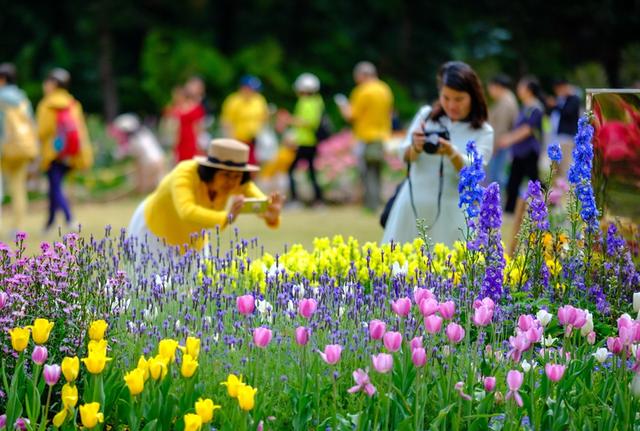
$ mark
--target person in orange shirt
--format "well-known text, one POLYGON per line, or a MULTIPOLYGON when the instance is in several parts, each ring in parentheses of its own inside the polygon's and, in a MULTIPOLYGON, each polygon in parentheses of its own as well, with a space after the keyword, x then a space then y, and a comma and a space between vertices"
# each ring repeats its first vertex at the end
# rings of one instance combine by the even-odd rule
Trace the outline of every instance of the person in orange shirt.
POLYGON ((358 153, 361 159, 361 167, 364 184, 364 203, 366 208, 372 211, 377 210, 380 204, 381 173, 384 157, 383 142, 390 138, 392 127, 393 95, 388 85, 378 78, 376 67, 371 62, 359 62, 354 69, 354 79, 357 85, 352 92, 348 101, 337 100, 341 113, 345 119, 352 124, 353 132, 358 142, 358 153))

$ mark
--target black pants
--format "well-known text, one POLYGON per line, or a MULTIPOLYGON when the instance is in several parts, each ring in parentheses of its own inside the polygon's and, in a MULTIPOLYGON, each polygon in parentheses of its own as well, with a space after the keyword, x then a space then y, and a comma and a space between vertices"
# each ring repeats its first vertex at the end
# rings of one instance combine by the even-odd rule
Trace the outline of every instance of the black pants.
POLYGON ((524 178, 527 177, 531 180, 534 181, 539 179, 538 172, 538 155, 535 151, 523 157, 514 157, 512 162, 510 174, 507 185, 507 199, 505 212, 510 213, 514 212, 518 196, 520 186, 524 178))
POLYGON ((299 161, 304 160, 308 162, 308 172, 310 180, 313 186, 315 197, 315 201, 323 201, 322 192, 318 184, 315 171, 314 162, 317 152, 316 146, 299 146, 296 152, 296 156, 290 167, 289 172, 291 199, 293 201, 297 200, 295 182, 293 174, 299 161))

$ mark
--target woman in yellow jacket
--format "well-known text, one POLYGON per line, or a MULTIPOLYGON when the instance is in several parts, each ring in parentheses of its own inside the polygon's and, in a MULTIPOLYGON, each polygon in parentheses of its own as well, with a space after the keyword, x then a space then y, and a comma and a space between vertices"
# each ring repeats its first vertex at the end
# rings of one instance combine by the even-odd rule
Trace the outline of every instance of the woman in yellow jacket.
POLYGON ((60 210, 64 215, 67 226, 72 227, 72 216, 68 201, 64 194, 62 187, 64 178, 69 171, 73 169, 81 170, 90 168, 93 162, 93 155, 81 104, 68 92, 70 81, 70 72, 60 68, 56 68, 51 71, 43 83, 44 97, 37 106, 36 115, 38 134, 42 146, 41 157, 41 169, 47 173, 49 184, 49 215, 45 230, 51 229, 54 224, 56 212, 60 210))
MULTIPOLYGON (((206 157, 200 156, 180 163, 163 179, 154 192, 139 205, 130 222, 127 236, 146 241, 150 251, 160 251, 166 246, 180 246, 183 252, 190 248, 201 250, 204 244, 203 231, 217 226, 223 229, 234 221, 243 208, 246 198, 268 199, 266 197, 250 179, 250 173, 259 170, 257 166, 249 164, 249 146, 233 139, 218 139, 211 141, 206 157), (230 210, 225 209, 230 198, 230 210)), ((283 199, 279 194, 274 193, 269 197, 263 212, 259 212, 258 216, 264 219, 267 225, 274 228, 279 225, 283 199)))

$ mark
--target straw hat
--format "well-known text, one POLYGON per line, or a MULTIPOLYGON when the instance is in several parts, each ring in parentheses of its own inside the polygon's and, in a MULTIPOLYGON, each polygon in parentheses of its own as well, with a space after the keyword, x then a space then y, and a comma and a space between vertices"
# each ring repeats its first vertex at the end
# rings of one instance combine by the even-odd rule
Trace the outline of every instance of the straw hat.
POLYGON ((253 172, 258 171, 259 167, 254 165, 248 164, 249 156, 249 146, 243 143, 233 139, 215 139, 211 141, 207 151, 207 156, 197 156, 194 158, 198 164, 214 168, 232 171, 253 172))

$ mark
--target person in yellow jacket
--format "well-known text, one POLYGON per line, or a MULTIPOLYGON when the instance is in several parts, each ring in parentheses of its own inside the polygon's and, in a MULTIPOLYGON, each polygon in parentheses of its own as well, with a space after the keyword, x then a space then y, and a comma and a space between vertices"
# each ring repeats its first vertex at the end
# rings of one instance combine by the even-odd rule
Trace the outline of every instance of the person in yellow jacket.
MULTIPOLYGON (((204 245, 203 231, 217 227, 222 229, 233 223, 243 208, 246 198, 267 199, 257 186, 250 179, 250 173, 260 169, 256 166, 249 164, 249 146, 234 139, 216 139, 211 141, 206 157, 198 156, 191 160, 181 162, 163 179, 154 192, 138 206, 129 224, 128 236, 142 241, 146 240, 150 250, 161 251, 167 246, 180 246, 183 253, 190 248, 200 251, 204 245), (229 200, 231 201, 229 210, 225 209, 229 200)), ((273 193, 268 198, 266 208, 257 215, 264 219, 268 226, 274 228, 279 226, 283 198, 277 193, 273 193)))
POLYGON ((55 68, 49 73, 43 84, 44 97, 37 106, 36 113, 36 119, 39 139, 41 144, 41 169, 46 172, 49 182, 49 215, 45 230, 50 230, 54 225, 56 212, 63 211, 67 227, 73 227, 71 210, 67 199, 63 191, 63 179, 70 170, 81 170, 90 168, 93 162, 93 155, 82 107, 80 103, 68 92, 71 78, 69 72, 60 68, 55 68))

